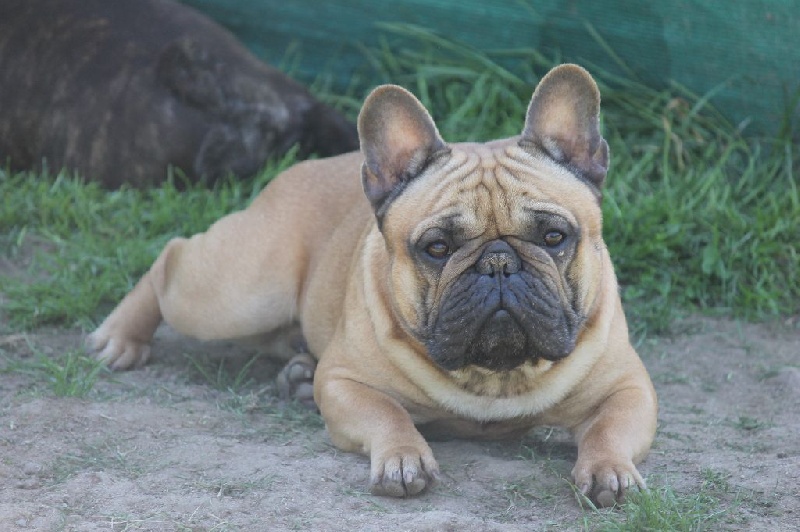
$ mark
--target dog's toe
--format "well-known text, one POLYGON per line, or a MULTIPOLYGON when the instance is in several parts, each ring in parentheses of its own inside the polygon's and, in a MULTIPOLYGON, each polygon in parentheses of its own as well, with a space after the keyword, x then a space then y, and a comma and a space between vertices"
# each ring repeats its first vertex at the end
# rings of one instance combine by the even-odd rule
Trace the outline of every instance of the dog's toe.
POLYGON ((646 489, 645 481, 631 461, 623 462, 606 461, 593 464, 583 464, 579 462, 573 470, 573 479, 581 495, 588 497, 600 507, 609 507, 622 502, 628 489, 637 486, 642 489, 646 489))
POLYGON ((142 366, 150 359, 151 349, 149 344, 135 341, 116 338, 106 334, 99 330, 87 336, 85 343, 85 349, 90 354, 113 370, 123 370, 142 366))
POLYGON ((371 494, 398 497, 413 496, 438 483, 440 475, 438 465, 430 452, 421 453, 413 447, 402 447, 390 451, 384 459, 378 461, 373 468, 370 484, 371 494))

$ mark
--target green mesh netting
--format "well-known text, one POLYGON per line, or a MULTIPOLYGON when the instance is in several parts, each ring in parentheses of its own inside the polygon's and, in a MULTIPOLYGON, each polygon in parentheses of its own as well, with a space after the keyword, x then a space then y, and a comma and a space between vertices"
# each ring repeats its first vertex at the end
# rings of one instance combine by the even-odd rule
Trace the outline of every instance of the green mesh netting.
POLYGON ((365 59, 358 46, 375 46, 382 31, 376 22, 401 22, 419 25, 445 37, 485 50, 535 48, 546 54, 640 80, 657 88, 675 82, 700 95, 709 95, 713 104, 734 124, 751 134, 777 134, 794 124, 796 136, 799 118, 798 102, 800 91, 800 0, 676 0, 656 2, 637 0, 531 0, 527 1, 447 0, 325 0, 321 1, 283 0, 184 0, 232 30, 250 48, 269 62, 280 63, 290 46, 299 46, 302 52, 294 73, 308 81, 318 72, 334 72, 341 87, 365 59))

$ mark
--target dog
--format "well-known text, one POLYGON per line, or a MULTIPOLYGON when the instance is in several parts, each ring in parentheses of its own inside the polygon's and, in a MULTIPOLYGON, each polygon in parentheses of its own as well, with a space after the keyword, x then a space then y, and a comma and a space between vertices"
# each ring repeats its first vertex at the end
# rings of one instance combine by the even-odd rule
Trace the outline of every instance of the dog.
POLYGON ((401 497, 418 494, 439 480, 439 467, 423 434, 464 438, 504 438, 520 436, 537 424, 567 427, 574 435, 579 449, 572 476, 579 492, 606 506, 621 500, 628 488, 646 485, 635 465, 648 453, 656 428, 657 400, 650 378, 631 344, 613 267, 602 237, 601 192, 608 168, 608 145, 599 132, 600 93, 592 77, 578 65, 560 65, 543 77, 532 96, 521 136, 487 143, 444 143, 430 114, 412 94, 395 85, 380 86, 367 97, 358 118, 361 152, 297 164, 272 181, 247 209, 225 216, 204 233, 170 241, 145 276, 87 340, 95 355, 116 370, 141 365, 149 359, 151 337, 162 319, 179 332, 205 340, 257 335, 297 320, 317 364, 313 378, 313 395, 335 446, 370 456, 372 493, 401 497))
POLYGON ((258 172, 270 157, 280 157, 297 144, 300 158, 313 154, 328 156, 358 150, 357 127, 335 110, 314 98, 305 87, 256 58, 228 31, 190 7, 168 0, 0 0, 0 165, 9 164, 13 170, 71 170, 110 189, 125 185, 143 188, 165 182, 170 167, 179 168, 187 181, 210 183, 231 173, 245 178, 258 172))

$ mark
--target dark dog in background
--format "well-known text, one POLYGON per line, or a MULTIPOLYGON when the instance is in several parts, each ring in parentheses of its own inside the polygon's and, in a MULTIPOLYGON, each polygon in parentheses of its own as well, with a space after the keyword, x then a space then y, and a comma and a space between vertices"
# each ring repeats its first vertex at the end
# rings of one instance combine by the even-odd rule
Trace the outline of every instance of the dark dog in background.
POLYGON ((228 173, 248 175, 256 172, 269 157, 281 155, 298 143, 301 157, 312 153, 327 156, 358 149, 356 128, 336 111, 315 99, 306 88, 251 55, 229 32, 191 8, 168 0, 0 0, 0 162, 14 169, 68 168, 112 188, 125 183, 141 187, 164 181, 169 165, 182 169, 190 180, 214 180, 228 173))

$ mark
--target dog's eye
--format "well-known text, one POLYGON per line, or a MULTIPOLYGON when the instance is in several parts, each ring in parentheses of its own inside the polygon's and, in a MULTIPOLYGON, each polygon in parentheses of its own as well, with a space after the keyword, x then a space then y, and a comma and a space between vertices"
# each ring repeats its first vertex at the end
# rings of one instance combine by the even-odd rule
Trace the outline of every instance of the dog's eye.
POLYGON ((562 243, 565 237, 564 233, 560 231, 556 230, 551 230, 544 234, 544 244, 548 247, 555 247, 562 243))
POLYGON ((437 240, 429 244, 426 248, 427 254, 436 259, 440 259, 445 258, 449 254, 450 250, 449 246, 445 241, 441 240, 437 240))

